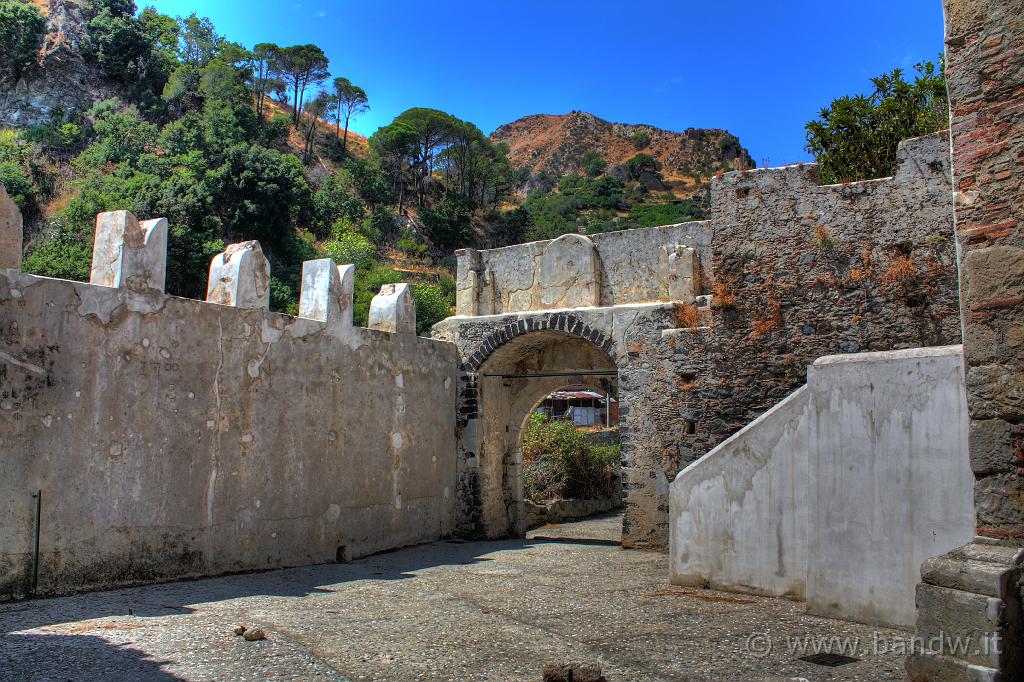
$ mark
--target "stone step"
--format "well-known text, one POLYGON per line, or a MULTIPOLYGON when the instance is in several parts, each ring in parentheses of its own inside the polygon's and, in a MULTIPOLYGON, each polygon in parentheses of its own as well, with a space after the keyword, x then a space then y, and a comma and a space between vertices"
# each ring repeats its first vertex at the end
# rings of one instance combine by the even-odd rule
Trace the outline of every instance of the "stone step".
POLYGON ((1006 564, 999 564, 965 558, 961 559, 950 555, 942 555, 925 560, 921 567, 921 575, 923 582, 931 585, 964 591, 992 597, 1001 597, 1005 592, 1007 578, 1015 571, 1006 564))
POLYGON ((955 658, 927 652, 910 654, 907 659, 905 668, 907 682, 995 682, 999 679, 997 670, 993 668, 971 664, 955 658))
POLYGON ((955 657, 971 664, 994 668, 999 668, 1001 637, 1005 616, 1005 605, 1002 599, 955 589, 927 584, 918 584, 916 596, 918 611, 918 621, 915 636, 931 652, 955 657))

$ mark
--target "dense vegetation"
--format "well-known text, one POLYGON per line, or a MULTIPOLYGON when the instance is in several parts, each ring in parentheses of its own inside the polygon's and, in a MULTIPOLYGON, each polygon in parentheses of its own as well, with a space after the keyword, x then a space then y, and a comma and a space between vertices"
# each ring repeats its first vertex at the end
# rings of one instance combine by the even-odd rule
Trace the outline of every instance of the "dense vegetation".
POLYGON ((601 499, 618 497, 622 494, 618 486, 620 446, 593 445, 570 421, 550 420, 542 413, 532 413, 528 419, 523 438, 523 468, 525 497, 536 503, 541 504, 557 499, 601 499))
MULTIPOLYGON (((383 283, 411 280, 422 332, 450 313, 454 300, 452 250, 469 245, 492 247, 580 231, 596 232, 685 221, 702 217, 702 202, 676 199, 661 186, 658 161, 640 151, 624 165, 611 168, 596 150, 586 154, 579 173, 553 180, 523 200, 514 193, 529 177, 529 170, 511 168, 505 145, 495 143, 473 124, 436 109, 412 108, 365 140, 354 143, 348 131, 352 121, 368 110, 371 101, 364 89, 332 71, 330 61, 319 46, 258 43, 250 49, 227 40, 206 17, 169 17, 150 7, 139 11, 132 0, 93 0, 83 3, 87 24, 79 45, 86 64, 116 86, 119 98, 100 101, 84 112, 54 111, 50 121, 23 130, 0 130, 0 180, 26 215, 30 250, 23 264, 27 272, 74 279, 87 279, 96 213, 127 208, 141 217, 166 216, 170 222, 167 291, 176 295, 203 298, 209 260, 229 242, 258 239, 272 265, 271 308, 296 313, 302 260, 327 256, 357 265, 355 315, 357 324, 365 324, 370 299, 383 283)), ((36 5, 0 0, 0 82, 5 87, 31 76, 47 24, 36 5)))
POLYGON ((913 82, 906 81, 900 69, 872 79, 874 91, 871 95, 846 96, 835 100, 819 113, 819 119, 806 124, 807 151, 817 158, 822 183, 834 183, 879 178, 893 175, 896 169, 897 145, 903 140, 929 134, 948 127, 948 100, 944 75, 944 63, 941 59, 938 68, 931 61, 916 66, 917 75, 913 82))
MULTIPOLYGON (((98 102, 81 115, 56 112, 50 122, 24 130, 0 132, 0 179, 36 229, 23 267, 28 272, 75 279, 88 278, 95 214, 125 208, 143 217, 166 216, 171 223, 167 291, 182 296, 203 297, 209 260, 229 242, 258 239, 272 265, 271 297, 274 310, 296 312, 302 260, 328 256, 357 265, 356 322, 365 325, 370 298, 384 283, 413 280, 421 333, 450 313, 455 285, 444 269, 429 267, 432 255, 466 242, 466 234, 434 241, 415 233, 403 234, 398 212, 411 196, 420 211, 444 214, 450 204, 475 209, 478 201, 495 201, 474 155, 486 141, 477 129, 446 115, 445 140, 472 148, 457 150, 431 147, 444 174, 436 178, 423 176, 423 159, 409 148, 381 146, 381 153, 354 155, 348 135, 348 124, 370 106, 366 91, 340 76, 330 81, 328 58, 314 45, 282 47, 266 43, 249 50, 220 36, 209 20, 195 16, 173 18, 125 0, 93 0, 82 48, 84 58, 120 86, 123 98, 98 102), (388 244, 402 240, 416 272, 398 272, 387 264, 388 244), (389 166, 398 152, 405 153, 398 168, 389 166)), ((26 28, 14 32, 16 37, 32 34, 30 50, 4 30, 0 36, 2 55, 36 54, 43 31, 35 6, 0 1, 0 18, 15 16, 26 28)), ((423 139, 424 119, 404 114, 397 123, 414 142, 423 139)), ((4 59, 10 71, 25 68, 18 59, 4 59)))

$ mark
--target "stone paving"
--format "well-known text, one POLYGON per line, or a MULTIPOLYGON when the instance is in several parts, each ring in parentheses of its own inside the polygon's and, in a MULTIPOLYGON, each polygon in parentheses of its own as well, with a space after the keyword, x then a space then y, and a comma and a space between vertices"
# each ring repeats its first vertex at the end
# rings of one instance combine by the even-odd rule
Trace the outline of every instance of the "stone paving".
POLYGON ((609 680, 874 680, 902 678, 902 656, 871 653, 859 662, 832 669, 800 661, 787 648, 787 637, 860 637, 862 650, 879 638, 892 643, 907 634, 805 615, 801 603, 675 587, 668 584, 664 554, 624 550, 610 545, 524 540, 475 543, 439 542, 351 562, 135 588, 52 599, 0 605, 0 680, 280 680, 539 680, 544 663, 583 659, 600 662, 609 680), (231 633, 238 624, 263 628, 267 640, 249 643, 231 633))
POLYGON ((558 540, 565 541, 590 542, 596 544, 621 545, 623 513, 619 511, 601 515, 574 522, 546 524, 527 532, 527 539, 534 540, 558 540))

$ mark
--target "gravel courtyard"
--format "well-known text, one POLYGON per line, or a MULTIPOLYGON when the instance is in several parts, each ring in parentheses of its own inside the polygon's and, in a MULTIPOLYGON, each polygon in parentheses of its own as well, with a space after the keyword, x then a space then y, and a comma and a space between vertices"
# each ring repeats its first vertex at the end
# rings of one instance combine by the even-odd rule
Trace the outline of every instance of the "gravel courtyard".
POLYGON ((670 586, 664 554, 624 550, 606 544, 529 540, 470 543, 439 542, 341 564, 292 569, 0 605, 0 679, 9 680, 539 680, 544 663, 583 659, 600 662, 608 680, 873 680, 902 678, 902 656, 874 652, 872 642, 898 640, 907 634, 803 615, 801 603, 670 586), (860 660, 837 668, 798 661, 786 638, 817 637, 860 637, 860 660), (231 632, 239 623, 266 631, 266 640, 249 642, 231 632))

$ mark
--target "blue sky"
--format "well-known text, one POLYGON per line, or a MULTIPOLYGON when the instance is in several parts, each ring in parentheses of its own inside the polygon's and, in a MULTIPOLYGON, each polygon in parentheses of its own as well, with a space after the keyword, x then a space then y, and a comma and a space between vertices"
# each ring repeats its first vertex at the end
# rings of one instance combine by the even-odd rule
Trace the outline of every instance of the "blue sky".
POLYGON ((941 0, 864 0, 848 3, 796 0, 692 0, 632 2, 536 0, 368 0, 361 2, 318 0, 155 0, 138 0, 168 14, 209 16, 223 35, 251 47, 256 42, 315 43, 327 52, 334 75, 344 75, 367 90, 372 110, 353 124, 356 131, 368 135, 410 106, 436 107, 477 124, 485 132, 524 115, 582 110, 616 122, 650 124, 675 131, 691 127, 724 128, 738 136, 760 166, 805 161, 803 125, 835 97, 869 90, 868 78, 898 66, 912 72, 915 62, 936 59, 943 48, 941 0))

